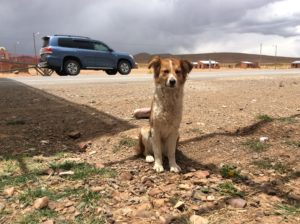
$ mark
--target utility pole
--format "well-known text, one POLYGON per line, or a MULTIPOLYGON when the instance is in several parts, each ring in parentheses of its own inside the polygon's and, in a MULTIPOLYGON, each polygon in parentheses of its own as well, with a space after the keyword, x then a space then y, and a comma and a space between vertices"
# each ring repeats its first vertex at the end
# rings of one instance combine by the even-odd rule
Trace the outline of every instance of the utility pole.
POLYGON ((37 33, 33 32, 33 40, 34 52, 36 63, 37 61, 37 57, 36 44, 36 40, 35 39, 36 35, 40 34, 38 33, 40 32, 35 32, 37 33))
POLYGON ((275 69, 276 71, 277 63, 277 45, 274 45, 275 49, 275 64, 274 67, 275 65, 275 69))
POLYGON ((260 50, 259 63, 259 68, 261 66, 261 62, 262 52, 262 43, 260 43, 260 50))
MULTIPOLYGON (((38 33, 40 32, 35 32, 37 33, 33 32, 33 44, 34 48, 35 62, 38 63, 37 53, 36 48, 36 40, 35 39, 36 35, 40 34, 38 33)), ((38 75, 38 71, 36 69, 36 75, 38 75)))
POLYGON ((17 45, 21 44, 19 43, 21 42, 17 41, 14 46, 14 53, 15 61, 17 61, 17 45))

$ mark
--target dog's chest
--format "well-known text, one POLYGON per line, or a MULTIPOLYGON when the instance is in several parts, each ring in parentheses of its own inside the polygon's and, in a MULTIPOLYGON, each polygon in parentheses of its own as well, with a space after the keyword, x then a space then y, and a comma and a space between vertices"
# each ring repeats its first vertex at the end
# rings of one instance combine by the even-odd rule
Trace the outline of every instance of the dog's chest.
POLYGON ((182 116, 182 98, 183 98, 181 94, 164 94, 166 95, 159 94, 155 94, 152 110, 152 117, 154 125, 154 126, 158 126, 161 130, 167 130, 165 131, 177 129, 179 128, 182 116))

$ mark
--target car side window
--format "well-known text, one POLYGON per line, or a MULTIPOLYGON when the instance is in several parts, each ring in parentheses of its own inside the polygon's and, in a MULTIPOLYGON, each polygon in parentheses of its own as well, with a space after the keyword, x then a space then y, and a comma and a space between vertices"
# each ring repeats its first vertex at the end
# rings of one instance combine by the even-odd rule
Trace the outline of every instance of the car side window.
POLYGON ((109 48, 103 44, 101 43, 95 42, 94 45, 94 50, 101 51, 109 52, 109 48))
POLYGON ((89 41, 81 40, 74 40, 74 45, 75 43, 76 48, 85 49, 93 50, 93 43, 89 41))

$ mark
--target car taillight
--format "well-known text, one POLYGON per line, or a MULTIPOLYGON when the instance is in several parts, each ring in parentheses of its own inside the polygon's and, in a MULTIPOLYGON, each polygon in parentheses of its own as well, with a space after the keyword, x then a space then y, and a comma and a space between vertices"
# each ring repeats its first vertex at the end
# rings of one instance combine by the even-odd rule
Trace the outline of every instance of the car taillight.
POLYGON ((52 48, 50 47, 46 47, 42 48, 42 54, 52 54, 52 48))

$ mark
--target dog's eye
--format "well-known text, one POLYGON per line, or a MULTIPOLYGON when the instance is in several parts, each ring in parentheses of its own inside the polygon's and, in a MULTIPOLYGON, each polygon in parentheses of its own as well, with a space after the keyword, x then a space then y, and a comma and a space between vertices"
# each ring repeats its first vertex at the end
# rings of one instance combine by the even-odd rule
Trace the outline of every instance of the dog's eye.
POLYGON ((163 70, 164 75, 165 74, 167 74, 171 71, 167 70, 163 70))
POLYGON ((175 73, 178 74, 176 75, 181 74, 181 70, 175 70, 175 73))

